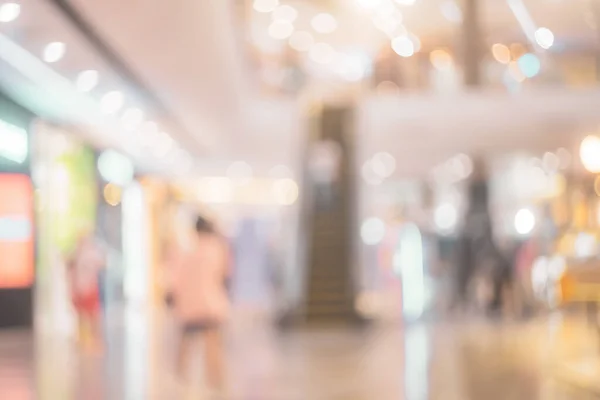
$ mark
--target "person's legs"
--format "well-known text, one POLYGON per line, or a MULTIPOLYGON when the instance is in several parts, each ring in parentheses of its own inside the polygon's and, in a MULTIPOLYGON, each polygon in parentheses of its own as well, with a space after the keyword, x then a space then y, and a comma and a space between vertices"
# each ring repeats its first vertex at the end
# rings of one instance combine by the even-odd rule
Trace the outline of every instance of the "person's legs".
POLYGON ((187 379, 188 358, 192 345, 194 336, 187 332, 185 328, 181 331, 181 335, 177 350, 176 371, 179 378, 183 379, 187 379))
POLYGON ((221 330, 217 328, 206 329, 203 335, 205 343, 205 349, 206 375, 209 383, 212 389, 220 390, 224 389, 224 384, 223 347, 221 330))

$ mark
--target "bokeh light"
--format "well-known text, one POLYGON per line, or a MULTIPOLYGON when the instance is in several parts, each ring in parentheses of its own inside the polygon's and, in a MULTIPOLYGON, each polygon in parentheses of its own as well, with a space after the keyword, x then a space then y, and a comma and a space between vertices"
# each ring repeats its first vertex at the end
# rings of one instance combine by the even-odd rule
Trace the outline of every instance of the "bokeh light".
POLYGON ((536 221, 535 216, 532 211, 526 208, 523 208, 518 211, 515 216, 514 221, 514 226, 517 233, 521 235, 526 235, 530 234, 533 230, 535 226, 536 221))
POLYGON ((452 232, 455 228, 457 224, 458 220, 458 212, 455 206, 448 203, 444 203, 439 206, 435 209, 434 216, 434 221, 437 228, 441 233, 448 233, 452 232))
POLYGON ((285 39, 289 37, 293 34, 294 30, 294 26, 290 22, 281 20, 276 20, 271 23, 268 29, 268 32, 271 37, 275 39, 281 40, 285 39))
POLYGON ((544 49, 548 49, 553 46, 555 38, 553 33, 549 28, 541 27, 536 30, 535 35, 535 39, 537 43, 540 47, 544 49))
POLYGON ((6 23, 11 22, 15 20, 19 17, 21 11, 21 7, 18 3, 8 2, 0 5, 0 22, 6 23))
POLYGON ((505 45, 500 43, 497 43, 492 46, 492 54, 495 60, 503 64, 508 64, 511 60, 511 52, 509 48, 505 45))
POLYGON ((289 43, 292 48, 297 51, 304 52, 309 51, 314 42, 313 36, 308 32, 302 31, 298 31, 293 33, 289 40, 289 43))
POLYGON ((84 92, 88 92, 92 90, 97 86, 99 79, 99 75, 98 71, 94 70, 86 70, 79 73, 76 80, 76 86, 79 91, 84 92))
POLYGON ((580 155, 581 161, 583 165, 589 172, 596 173, 600 173, 600 137, 593 135, 589 135, 581 141, 580 150, 580 155))
POLYGON ((254 0, 253 7, 256 11, 264 13, 268 13, 273 11, 277 8, 279 4, 279 0, 254 0))
POLYGON ((411 57, 415 52, 415 47, 413 41, 409 37, 405 36, 400 36, 392 39, 392 49, 399 55, 403 57, 411 57))
POLYGON ((314 30, 319 33, 326 34, 334 32, 337 28, 337 22, 335 18, 331 14, 325 13, 319 13, 311 19, 311 25, 314 30))
POLYGON ((53 63, 57 62, 63 58, 66 52, 66 44, 62 42, 51 42, 45 46, 43 53, 43 60, 48 63, 53 63))
POLYGON ((113 114, 119 111, 122 107, 124 103, 124 95, 119 91, 111 91, 104 95, 101 100, 100 104, 101 110, 104 114, 113 114))
POLYGON ((436 49, 430 53, 430 61, 433 66, 438 70, 446 70, 451 68, 453 64, 453 60, 451 55, 447 51, 440 49, 436 49))
POLYGON ((385 236, 386 229, 385 224, 380 218, 373 218, 375 217, 367 219, 362 223, 360 233, 361 231, 361 238, 363 242, 368 245, 374 245, 378 244, 382 241, 385 236))
POLYGON ((539 74, 541 67, 541 63, 539 59, 536 55, 531 53, 527 53, 519 58, 518 62, 519 68, 525 77, 532 78, 539 74))

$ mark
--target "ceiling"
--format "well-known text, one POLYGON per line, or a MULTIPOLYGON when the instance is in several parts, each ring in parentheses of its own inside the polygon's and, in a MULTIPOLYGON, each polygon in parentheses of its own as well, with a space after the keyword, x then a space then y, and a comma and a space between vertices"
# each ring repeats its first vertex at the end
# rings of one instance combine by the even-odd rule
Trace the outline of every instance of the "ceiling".
MULTIPOLYGON (((164 110, 118 72, 57 8, 58 0, 21 0, 23 12, 18 25, 2 26, 1 33, 36 57, 48 40, 62 40, 69 45, 69 56, 52 68, 50 80, 32 76, 23 78, 23 65, 11 64, 9 58, 14 56, 0 40, 0 55, 4 54, 0 84, 27 104, 35 104, 41 115, 77 122, 90 119, 94 104, 66 87, 82 68, 99 69, 104 77, 99 91, 120 87, 134 103, 143 108, 191 153, 197 156, 200 170, 221 175, 232 161, 243 160, 262 172, 278 164, 296 165, 305 128, 298 100, 294 98, 265 98, 254 91, 248 61, 244 55, 245 32, 234 19, 233 0, 143 0, 67 0, 70 4, 164 106, 164 110), (75 105, 86 105, 86 112, 78 113, 75 105), (59 91, 64 96, 57 101, 59 91)), ((398 161, 398 176, 419 175, 435 164, 458 152, 498 152, 519 147, 533 149, 569 145, 571 134, 594 128, 599 121, 594 105, 599 104, 600 94, 595 91, 544 90, 515 96, 504 94, 462 94, 451 98, 426 95, 367 97, 359 101, 359 128, 363 158, 383 149, 393 152, 398 161)), ((365 12, 352 1, 332 0, 328 2, 289 0, 300 12, 297 28, 310 29, 309 19, 317 12, 330 11, 338 20, 338 31, 318 39, 330 42, 339 49, 359 48, 367 52, 389 43, 389 38, 375 28, 365 12)), ((575 40, 595 45, 597 33, 588 25, 588 3, 584 0, 523 0, 536 24, 549 27, 555 32, 558 42, 575 40)), ((406 28, 433 45, 457 41, 458 26, 444 17, 440 8, 449 0, 417 0, 413 7, 400 7, 406 28)), ((523 34, 505 1, 483 0, 482 11, 486 36, 491 41, 523 40, 523 34)), ((90 134, 89 138, 100 145, 121 148, 129 140, 115 129, 111 121, 101 133, 90 134)), ((251 22, 267 29, 270 16, 251 11, 251 22)))

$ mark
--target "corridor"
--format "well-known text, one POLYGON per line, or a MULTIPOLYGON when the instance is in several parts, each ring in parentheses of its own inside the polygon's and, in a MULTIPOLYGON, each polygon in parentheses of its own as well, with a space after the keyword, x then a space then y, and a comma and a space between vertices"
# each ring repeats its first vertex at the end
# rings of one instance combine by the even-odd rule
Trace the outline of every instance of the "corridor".
MULTIPOLYGON (((482 399, 551 400, 596 398, 589 389, 584 389, 567 376, 587 358, 594 365, 597 352, 594 338, 582 319, 557 315, 525 323, 496 323, 479 321, 424 323, 404 327, 398 324, 370 327, 359 330, 344 328, 307 328, 285 332, 275 331, 262 322, 238 320, 227 332, 227 345, 230 394, 225 398, 250 400, 359 399, 453 400, 482 399)), ((8 400, 108 399, 112 400, 214 398, 202 391, 201 362, 192 368, 198 378, 184 385, 174 379, 172 357, 174 331, 166 320, 156 317, 150 322, 138 313, 131 312, 109 329, 109 339, 104 355, 79 355, 68 340, 40 334, 35 339, 17 331, 4 333, 0 342, 0 383, 8 400)), ((199 348, 197 362, 202 356, 199 348)))

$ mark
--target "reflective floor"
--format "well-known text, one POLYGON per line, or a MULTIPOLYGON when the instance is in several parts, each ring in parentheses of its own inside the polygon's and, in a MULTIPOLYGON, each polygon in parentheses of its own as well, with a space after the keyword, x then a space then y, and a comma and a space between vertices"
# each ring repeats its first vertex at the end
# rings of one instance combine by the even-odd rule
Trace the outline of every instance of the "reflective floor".
MULTIPOLYGON (((437 399, 450 400, 486 399, 551 400, 596 398, 591 391, 581 388, 588 382, 600 382, 600 369, 597 362, 600 353, 596 338, 580 318, 557 315, 523 323, 495 323, 483 321, 442 322, 408 325, 389 323, 361 330, 338 328, 295 330, 283 333, 276 331, 260 320, 240 319, 227 330, 228 373, 231 390, 228 398, 254 400, 288 400, 348 399, 407 400, 437 399)), ((51 400, 94 399, 127 400, 146 399, 213 398, 202 390, 201 362, 191 368, 198 379, 183 388, 173 377, 173 347, 175 332, 167 317, 147 316, 139 311, 131 311, 121 316, 112 316, 107 347, 102 355, 81 354, 67 337, 49 334, 28 335, 22 332, 0 333, 0 382, 3 398, 14 400, 29 399, 51 400)))

